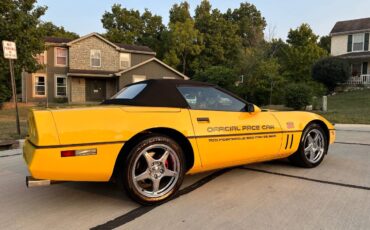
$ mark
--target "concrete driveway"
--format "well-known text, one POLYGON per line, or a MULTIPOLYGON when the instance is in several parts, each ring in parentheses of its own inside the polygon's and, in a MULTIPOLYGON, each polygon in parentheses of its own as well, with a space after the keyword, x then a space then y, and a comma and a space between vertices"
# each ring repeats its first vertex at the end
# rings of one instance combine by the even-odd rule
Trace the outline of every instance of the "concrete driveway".
POLYGON ((45 187, 27 189, 25 185, 25 177, 28 173, 19 151, 0 152, 0 229, 109 229, 113 228, 124 229, 281 229, 370 229, 370 126, 337 125, 337 143, 332 145, 327 156, 319 167, 312 169, 303 169, 292 166, 284 160, 251 165, 191 176, 187 176, 179 196, 173 200, 157 207, 142 207, 131 201, 113 183, 66 183, 45 187))

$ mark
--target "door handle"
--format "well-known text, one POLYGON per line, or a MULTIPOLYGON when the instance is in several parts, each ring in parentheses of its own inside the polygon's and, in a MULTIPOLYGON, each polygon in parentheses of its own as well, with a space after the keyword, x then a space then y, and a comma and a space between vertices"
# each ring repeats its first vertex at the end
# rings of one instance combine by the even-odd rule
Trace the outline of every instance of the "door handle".
POLYGON ((198 117, 197 120, 199 122, 210 122, 209 118, 207 117, 198 117))

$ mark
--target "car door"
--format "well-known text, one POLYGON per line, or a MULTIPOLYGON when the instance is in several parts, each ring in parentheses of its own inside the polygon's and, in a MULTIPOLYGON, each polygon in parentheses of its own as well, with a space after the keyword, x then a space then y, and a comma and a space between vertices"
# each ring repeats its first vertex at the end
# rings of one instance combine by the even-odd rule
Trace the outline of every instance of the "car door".
POLYGON ((273 115, 267 112, 262 112, 258 108, 253 112, 246 112, 246 103, 237 98, 225 91, 211 86, 182 86, 177 87, 190 106, 189 112, 191 117, 197 144, 200 154, 203 167, 210 169, 248 163, 261 160, 277 158, 281 143, 282 136, 280 125, 273 115))

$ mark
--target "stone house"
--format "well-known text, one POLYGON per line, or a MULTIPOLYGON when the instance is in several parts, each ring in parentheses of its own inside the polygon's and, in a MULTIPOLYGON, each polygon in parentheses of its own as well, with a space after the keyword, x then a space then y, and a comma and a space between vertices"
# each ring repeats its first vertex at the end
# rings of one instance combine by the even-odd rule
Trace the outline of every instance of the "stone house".
POLYGON ((353 84, 370 85, 370 56, 369 45, 370 23, 370 18, 364 18, 362 19, 358 19, 345 21, 341 21, 337 22, 333 28, 330 33, 331 39, 331 55, 339 57, 347 60, 351 67, 352 76, 348 82, 348 84, 353 84))
POLYGON ((112 96, 127 84, 148 79, 158 78, 177 79, 188 79, 186 76, 162 62, 155 57, 156 53, 152 51, 149 47, 143 46, 129 45, 113 43, 96 33, 92 33, 74 40, 62 38, 49 37, 45 38, 46 50, 41 54, 37 55, 36 60, 43 65, 42 69, 34 73, 28 73, 24 72, 22 75, 22 101, 27 102, 67 102, 74 103, 97 102, 102 101, 112 96))

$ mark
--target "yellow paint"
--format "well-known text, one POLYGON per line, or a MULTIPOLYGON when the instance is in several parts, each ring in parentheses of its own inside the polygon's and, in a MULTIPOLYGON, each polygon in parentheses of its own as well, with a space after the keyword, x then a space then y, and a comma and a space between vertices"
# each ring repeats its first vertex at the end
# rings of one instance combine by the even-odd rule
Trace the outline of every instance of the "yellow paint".
MULTIPOLYGON (((155 128, 166 128, 174 130, 187 137, 193 149, 194 155, 194 165, 187 173, 196 173, 226 167, 287 157, 298 149, 302 131, 310 121, 317 120, 324 122, 329 129, 335 129, 330 123, 319 115, 303 112, 262 112, 257 106, 254 113, 240 112, 208 111, 171 108, 141 107, 126 106, 100 106, 83 108, 47 110, 33 110, 29 116, 29 134, 24 147, 24 157, 33 177, 41 179, 72 181, 108 181, 112 174, 117 157, 125 142, 141 132, 155 128), (67 150, 90 149, 97 148, 97 155, 70 157, 60 157, 61 151, 67 150), (208 118, 209 122, 203 119, 198 122, 198 118, 208 118)), ((330 143, 334 143, 335 131, 330 131, 330 143)))

